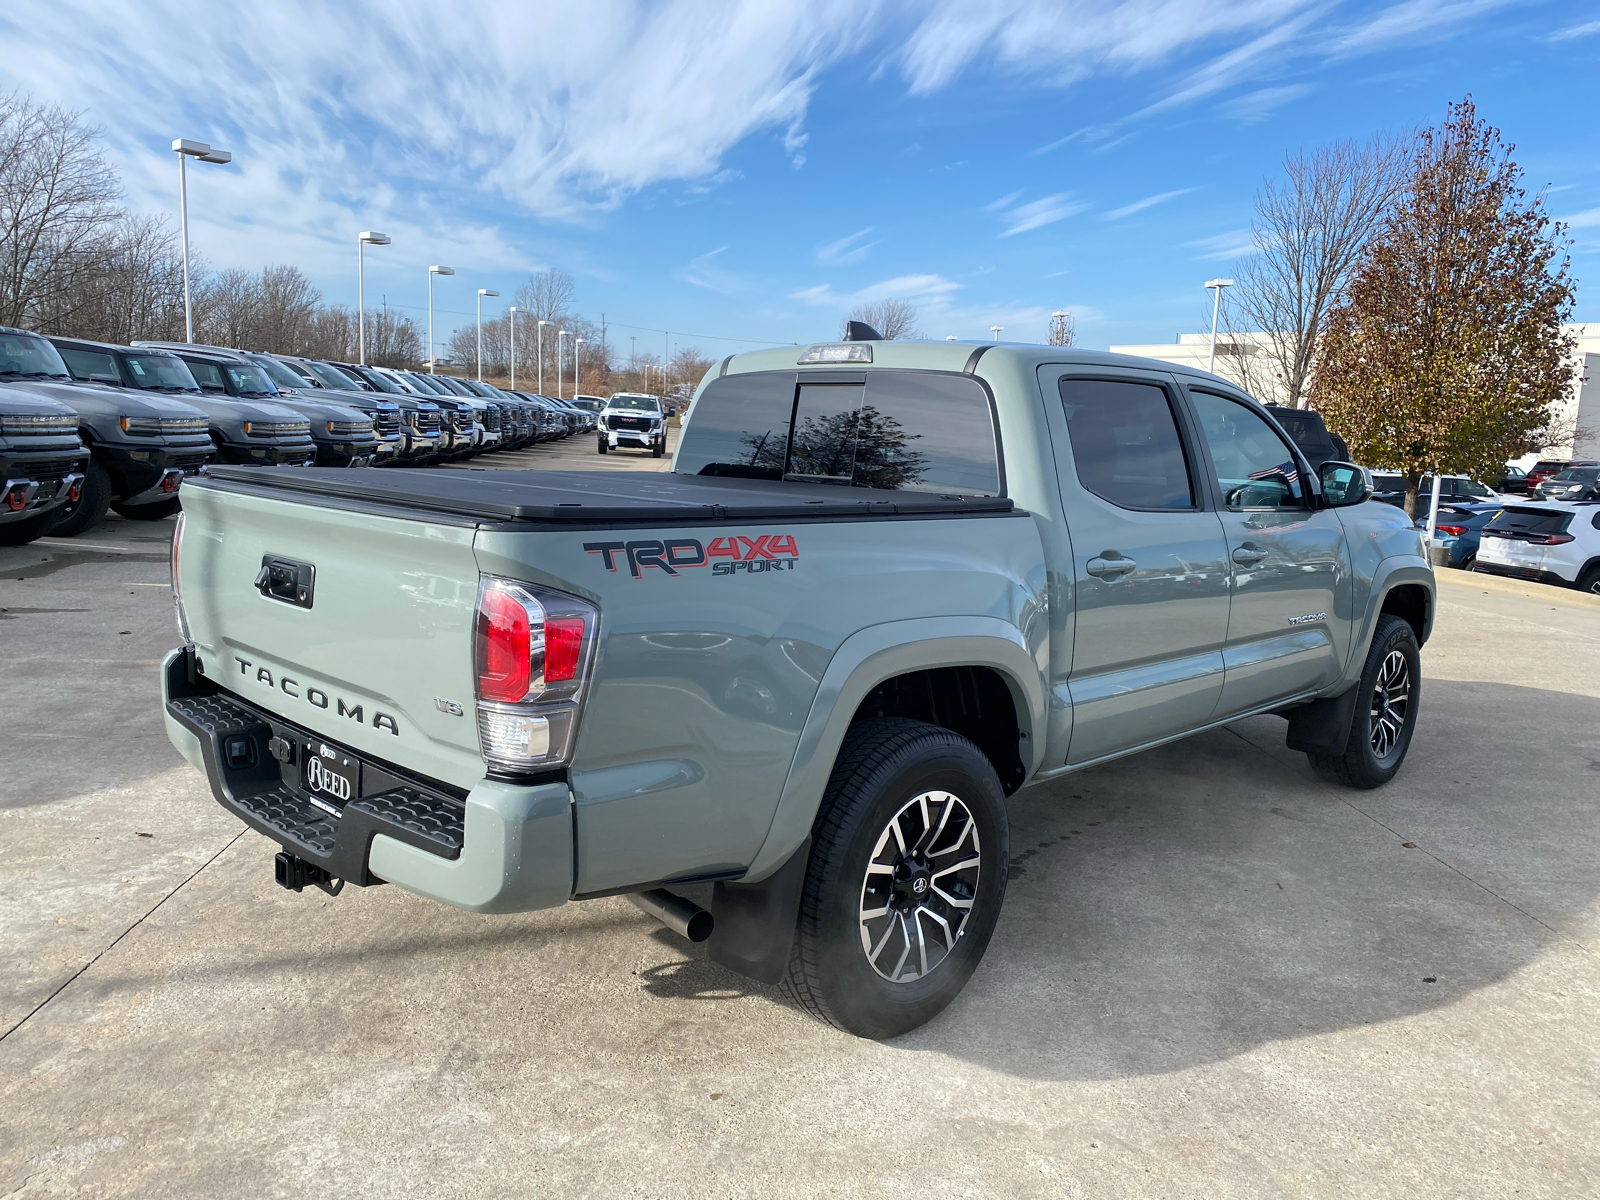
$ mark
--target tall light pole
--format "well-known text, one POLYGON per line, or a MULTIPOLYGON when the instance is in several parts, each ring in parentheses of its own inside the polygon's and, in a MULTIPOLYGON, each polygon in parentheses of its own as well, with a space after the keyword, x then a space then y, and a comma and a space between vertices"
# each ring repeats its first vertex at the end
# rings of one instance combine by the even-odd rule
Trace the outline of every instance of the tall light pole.
POLYGON ((516 362, 516 349, 515 345, 516 329, 516 317, 519 310, 516 306, 508 306, 508 311, 510 323, 510 390, 515 391, 516 378, 515 374, 516 362))
POLYGON ((1208 372, 1214 372, 1214 368, 1216 353, 1218 321, 1220 309, 1220 300, 1223 289, 1232 285, 1234 281, 1230 278, 1217 278, 1206 282, 1204 287, 1214 291, 1214 304, 1208 372))
POLYGON ((543 390, 542 328, 553 323, 540 318, 537 322, 536 335, 536 353, 538 373, 538 391, 542 396, 543 390))
POLYGON ((494 298, 498 298, 500 294, 494 290, 479 288, 478 292, 477 307, 477 380, 482 383, 482 299, 486 296, 494 298))
POLYGON ((172 149, 178 154, 180 165, 180 205, 182 234, 184 299, 186 331, 186 342, 193 344, 192 310, 190 286, 189 241, 187 221, 186 172, 186 159, 192 156, 204 162, 223 164, 231 163, 231 152, 215 149, 204 143, 177 138, 172 144, 172 149))
POLYGON ((574 365, 575 369, 574 400, 580 391, 581 370, 581 357, 578 347, 585 343, 585 339, 577 338, 574 341, 574 365))
POLYGON ((994 336, 994 340, 997 344, 999 340, 999 335, 1003 330, 1004 327, 998 325, 990 327, 994 336))
POLYGON ((428 354, 429 374, 435 374, 435 348, 433 316, 434 312, 433 295, 433 281, 435 275, 451 276, 455 273, 452 267, 433 265, 429 267, 428 284, 428 331, 429 335, 428 354))
POLYGON ((366 366, 364 331, 364 248, 365 244, 382 245, 391 245, 391 239, 385 234, 369 231, 358 233, 358 341, 359 363, 366 366))
POLYGON ((557 398, 561 399, 562 387, 563 366, 562 355, 562 338, 569 336, 568 331, 562 329, 558 329, 558 375, 557 398))

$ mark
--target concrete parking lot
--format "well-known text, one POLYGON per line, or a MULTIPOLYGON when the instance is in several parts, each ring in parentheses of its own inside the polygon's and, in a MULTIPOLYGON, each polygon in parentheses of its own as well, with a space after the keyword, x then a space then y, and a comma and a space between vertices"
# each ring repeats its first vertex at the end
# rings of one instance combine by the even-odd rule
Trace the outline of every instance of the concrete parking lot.
MULTIPOLYGON (((944 1016, 893 1044, 863 1042, 820 1025, 614 899, 506 918, 463 914, 388 887, 293 895, 272 882, 272 845, 225 814, 163 736, 155 665, 176 639, 165 562, 170 527, 112 520, 78 539, 0 551, 0 669, 6 684, 0 768, 0 1196, 753 1196, 1568 1197, 1600 1194, 1600 906, 1600 603, 1554 589, 1441 572, 1438 628, 1425 650, 1421 724, 1406 768, 1390 787, 1365 794, 1326 786, 1283 743, 1283 721, 1262 717, 1013 796, 1013 878, 996 939, 972 984, 944 1016)), ((665 460, 607 455, 582 438, 559 453, 529 452, 525 465, 657 470, 665 460)))

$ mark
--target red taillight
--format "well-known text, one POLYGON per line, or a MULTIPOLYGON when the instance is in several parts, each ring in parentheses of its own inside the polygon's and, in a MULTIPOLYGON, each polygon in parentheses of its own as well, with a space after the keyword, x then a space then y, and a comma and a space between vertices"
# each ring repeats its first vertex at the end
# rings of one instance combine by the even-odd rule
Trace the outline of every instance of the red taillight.
POLYGON ((1435 528, 1437 533, 1441 533, 1450 536, 1460 536, 1467 531, 1465 527, 1449 525, 1437 525, 1435 528))
POLYGON ((532 655, 531 622, 524 604, 507 591, 486 588, 482 594, 478 616, 478 694, 481 699, 506 703, 517 703, 527 695, 531 681, 532 655))
POLYGON ((1574 535, 1563 533, 1550 534, 1544 539, 1544 543, 1548 545, 1557 545, 1570 543, 1575 540, 1574 535))
POLYGON ((547 683, 569 681, 575 678, 577 674, 585 629, 585 623, 582 617, 549 617, 545 625, 545 667, 544 676, 547 683))

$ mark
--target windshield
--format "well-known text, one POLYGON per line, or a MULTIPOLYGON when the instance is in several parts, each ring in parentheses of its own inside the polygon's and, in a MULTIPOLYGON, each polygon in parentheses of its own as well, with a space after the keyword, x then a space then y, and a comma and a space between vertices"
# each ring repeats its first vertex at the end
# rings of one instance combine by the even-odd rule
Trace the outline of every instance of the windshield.
POLYGON ((283 363, 266 356, 253 356, 253 360, 279 388, 305 389, 309 383, 283 363))
POLYGON ((337 369, 326 363, 315 361, 308 361, 305 365, 329 388, 337 390, 366 390, 363 385, 353 380, 337 369))
POLYGON ((262 369, 252 364, 228 364, 224 368, 232 393, 239 395, 279 395, 278 389, 262 369))
POLYGON ((122 381, 114 356, 106 352, 81 350, 66 348, 60 351, 74 378, 94 382, 108 383, 119 387, 122 381))
POLYGON ((448 389, 436 383, 434 378, 421 373, 408 373, 408 378, 412 380, 414 384, 425 392, 440 396, 451 395, 448 389))
POLYGON ((652 412, 660 412, 660 403, 655 397, 639 395, 615 395, 607 402, 612 409, 628 409, 652 412))
POLYGON ((1565 469, 1555 477, 1557 481, 1586 482, 1592 482, 1600 477, 1600 468, 1565 469))
POLYGON ((467 397, 472 397, 473 393, 455 380, 447 377, 432 376, 432 381, 438 386, 444 389, 444 393, 467 397))
POLYGON ((17 377, 70 377, 67 368, 56 348, 44 338, 28 335, 0 334, 0 376, 17 377))
MULTIPOLYGON (((196 391, 201 388, 195 376, 181 359, 169 354, 128 354, 123 358, 136 385, 143 389, 196 391)), ((222 383, 219 377, 214 386, 222 390, 222 383)))
POLYGON ((381 372, 360 370, 356 368, 341 368, 339 368, 364 380, 380 392, 391 394, 406 394, 405 390, 381 372))

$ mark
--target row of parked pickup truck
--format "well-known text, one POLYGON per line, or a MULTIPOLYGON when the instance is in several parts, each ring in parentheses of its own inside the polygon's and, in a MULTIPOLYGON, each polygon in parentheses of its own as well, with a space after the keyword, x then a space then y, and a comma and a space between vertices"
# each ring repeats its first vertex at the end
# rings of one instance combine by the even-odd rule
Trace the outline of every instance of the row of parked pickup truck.
POLYGON ((124 346, 0 328, 0 545, 18 545, 44 535, 73 536, 95 525, 110 508, 127 518, 157 520, 178 511, 178 485, 210 464, 357 467, 391 465, 420 466, 592 432, 604 402, 596 398, 557 399, 447 376, 182 343, 141 342, 124 346))

